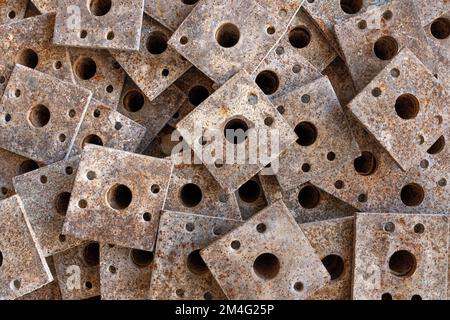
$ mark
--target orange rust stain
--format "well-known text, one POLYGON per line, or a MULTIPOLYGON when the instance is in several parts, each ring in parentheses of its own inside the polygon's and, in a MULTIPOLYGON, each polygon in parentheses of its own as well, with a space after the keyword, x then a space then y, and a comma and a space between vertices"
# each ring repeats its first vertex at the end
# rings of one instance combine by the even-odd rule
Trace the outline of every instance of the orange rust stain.
POLYGON ((219 111, 218 109, 220 115, 224 115, 224 116, 228 115, 228 114, 230 111, 229 107, 228 107, 224 105, 223 105, 219 107, 219 111))

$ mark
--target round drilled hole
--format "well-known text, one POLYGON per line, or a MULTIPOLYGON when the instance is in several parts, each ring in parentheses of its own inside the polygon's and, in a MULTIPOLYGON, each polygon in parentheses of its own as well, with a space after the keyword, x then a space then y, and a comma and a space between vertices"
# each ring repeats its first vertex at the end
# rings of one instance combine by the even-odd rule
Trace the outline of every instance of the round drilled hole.
POLYGON ((208 268, 206 264, 200 254, 200 250, 195 250, 188 255, 186 263, 189 270, 193 273, 199 275, 206 273, 208 270, 208 268))
POLYGON ((94 242, 92 242, 85 246, 83 253, 83 257, 85 262, 88 266, 95 266, 99 265, 99 244, 94 242))
POLYGON ((87 179, 89 180, 93 180, 97 178, 97 176, 95 172, 93 171, 88 171, 86 175, 87 179))
POLYGON ((65 142, 67 137, 66 136, 65 134, 61 134, 58 136, 58 140, 62 143, 65 142))
POLYGON ((187 207, 191 208, 197 206, 202 200, 203 196, 202 191, 199 186, 196 185, 196 184, 190 183, 185 185, 181 188, 180 195, 180 199, 184 206, 187 207))
POLYGON ((28 115, 28 119, 31 124, 36 128, 40 128, 46 126, 50 120, 51 115, 49 109, 45 106, 40 104, 31 108, 28 115))
POLYGON ((364 20, 360 20, 362 21, 359 21, 357 25, 359 29, 363 30, 367 28, 367 22, 364 20))
POLYGON ((43 175, 40 177, 40 181, 42 184, 46 184, 48 181, 48 180, 47 176, 43 175))
POLYGON ((212 300, 213 298, 212 294, 210 292, 206 292, 203 296, 205 300, 212 300))
POLYGON ((427 153, 434 155, 440 153, 444 149, 445 145, 445 138, 446 137, 442 136, 427 150, 427 153))
POLYGON ((417 265, 415 256, 410 252, 406 250, 399 250, 394 253, 389 259, 389 267, 392 273, 397 276, 401 277, 405 277, 410 276, 414 273, 417 265))
POLYGON ((4 118, 6 123, 10 122, 12 118, 10 114, 6 114, 4 118))
POLYGON ((161 73, 163 77, 168 77, 170 73, 170 71, 169 70, 165 68, 166 69, 163 69, 161 73))
POLYGON ((83 209, 87 207, 87 201, 83 199, 81 199, 80 201, 79 199, 78 206, 83 209))
POLYGON ((62 62, 60 61, 56 61, 54 64, 54 69, 57 70, 61 69, 62 67, 62 62))
POLYGON ((329 273, 331 277, 331 280, 335 280, 339 278, 343 273, 344 269, 344 263, 343 259, 339 256, 337 255, 331 254, 322 259, 322 262, 329 273))
POLYGON ((419 223, 415 225, 414 228, 414 232, 418 234, 420 234, 424 233, 425 229, 424 225, 420 223, 419 223))
POLYGON ((377 162, 375 157, 372 153, 367 151, 363 151, 361 156, 355 159, 354 162, 354 168, 357 173, 364 176, 368 176, 373 174, 376 172, 377 166, 377 162))
POLYGON ((121 184, 117 184, 112 187, 111 187, 107 193, 107 199, 109 204, 112 208, 117 210, 121 210, 125 209, 131 204, 133 196, 132 195, 132 191, 125 185, 121 184))
POLYGON ((22 50, 17 54, 16 59, 16 64, 20 64, 33 69, 38 65, 39 59, 38 55, 37 54, 34 50, 27 48, 22 50))
POLYGON ((3 255, 1 251, 0 252, 0 268, 2 266, 3 262, 3 255))
POLYGON ((233 250, 239 250, 241 246, 241 243, 239 241, 235 240, 233 241, 232 241, 230 245, 233 250))
POLYGON ((422 300, 422 297, 419 295, 416 294, 412 296, 411 299, 411 300, 415 301, 419 301, 422 300))
POLYGON ((130 253, 131 259, 133 263, 137 266, 142 268, 145 267, 149 266, 152 262, 154 257, 154 255, 152 252, 141 250, 136 249, 132 249, 130 253))
POLYGON ((165 33, 164 33, 160 31, 155 31, 151 33, 150 34, 147 40, 146 46, 148 51, 152 54, 157 55, 161 54, 167 50, 168 44, 167 45, 168 38, 165 33))
POLYGON ((336 154, 334 152, 331 152, 327 153, 327 160, 330 161, 334 161, 336 158, 336 154))
POLYGON ((304 291, 303 290, 304 288, 304 284, 302 282, 298 281, 299 282, 295 282, 293 288, 294 286, 294 290, 298 292, 304 291))
POLYGON ((296 141, 299 145, 304 146, 309 146, 315 143, 318 134, 316 128, 312 123, 308 122, 301 122, 296 126, 294 130, 298 137, 297 141, 296 141))
POLYGON ((210 94, 207 88, 203 87, 205 86, 195 86, 191 88, 188 94, 189 100, 189 101, 192 105, 197 106, 199 105, 208 98, 210 94))
POLYGON ((12 10, 12 12, 11 10, 8 14, 8 18, 13 19, 16 17, 16 12, 12 10))
POLYGON ((392 77, 397 78, 400 76, 400 70, 396 68, 393 68, 390 73, 391 73, 391 75, 392 77))
POLYGON ((375 44, 374 45, 374 52, 377 57, 382 60, 390 60, 394 58, 398 52, 399 47, 397 41, 393 38, 389 36, 384 36, 377 40, 375 44))
POLYGON ((14 290, 20 290, 21 286, 21 281, 17 279, 13 280, 10 284, 10 287, 14 290))
POLYGON ((276 73, 272 71, 266 70, 261 72, 257 75, 255 82, 266 95, 271 95, 275 93, 278 89, 280 84, 279 79, 276 73))
POLYGON ((381 297, 381 300, 393 300, 392 295, 389 293, 383 293, 381 297))
POLYGON ((390 10, 386 10, 383 14, 383 18, 388 21, 392 19, 393 15, 392 11, 390 10))
POLYGON ((85 284, 84 283, 86 289, 89 290, 93 288, 93 284, 89 281, 86 281, 85 284))
POLYGON ((90 0, 89 3, 89 9, 92 14, 96 16, 103 16, 107 14, 111 9, 112 4, 111 0, 90 0))
POLYGON ((298 197, 298 201, 301 206, 306 209, 312 209, 316 207, 317 207, 320 202, 321 198, 321 195, 319 189, 314 186, 310 185, 303 187, 299 192, 298 197))
POLYGON ((363 0, 341 0, 340 2, 340 6, 343 11, 348 14, 355 14, 359 12, 362 8, 363 4, 363 0))
POLYGON ((111 41, 112 40, 115 38, 115 33, 113 31, 109 31, 107 34, 106 39, 111 41))
POLYGON ((372 95, 375 97, 380 97, 382 93, 381 89, 377 87, 372 90, 372 95))
POLYGON ((199 1, 197 0, 182 0, 182 3, 188 5, 193 5, 197 3, 199 1))
POLYGON ((186 36, 184 36, 180 38, 180 44, 185 45, 187 44, 189 40, 188 39, 186 36))
POLYGON ((21 163, 20 164, 17 169, 17 175, 21 175, 30 172, 39 168, 39 166, 35 161, 31 160, 26 160, 21 163))
POLYGON ((117 271, 116 267, 114 266, 109 266, 108 270, 111 274, 115 274, 117 271))
POLYGON ((304 163, 303 165, 302 163, 301 170, 306 173, 310 171, 311 169, 311 165, 307 163, 304 163))
POLYGON ((418 206, 423 202, 425 195, 424 189, 418 184, 414 183, 412 183, 404 186, 401 191, 400 196, 403 203, 407 206, 412 206, 410 207, 418 206))
POLYGON ((410 94, 403 94, 397 98, 395 105, 395 109, 398 116, 403 119, 407 120, 415 118, 419 112, 420 108, 420 104, 418 100, 414 95, 410 94))
POLYGON ((247 137, 247 131, 249 128, 247 124, 244 120, 238 119, 231 119, 226 125, 224 131, 224 135, 228 142, 235 144, 239 144, 245 141, 247 137))
POLYGON ((257 232, 260 233, 265 233, 267 229, 267 228, 266 224, 262 223, 259 223, 256 227, 257 232))
POLYGON ((431 25, 431 32, 433 36, 437 39, 443 40, 448 38, 450 34, 450 22, 448 19, 444 18, 437 18, 431 25))
POLYGON ((151 213, 147 212, 146 211, 143 215, 143 220, 147 222, 151 221, 152 217, 151 213))
POLYGON ((161 189, 159 185, 155 184, 153 184, 150 189, 153 194, 157 194, 159 193, 161 189))
POLYGON ((87 31, 85 30, 81 30, 80 34, 80 38, 83 39, 85 39, 87 36, 87 31))
POLYGON ((395 231, 395 224, 391 222, 386 222, 388 223, 385 223, 383 227, 384 231, 391 233, 395 231))
POLYGON ((278 274, 280 269, 280 263, 278 258, 274 254, 270 253, 265 253, 258 256, 255 260, 253 266, 254 271, 261 279, 268 280, 275 278, 278 274))
POLYGON ((309 31, 309 30, 304 27, 296 27, 289 32, 289 41, 292 46, 296 48, 304 48, 308 46, 310 44, 311 40, 311 35, 309 31))
POLYGON ((345 185, 343 181, 341 180, 337 180, 334 185, 336 189, 341 190, 339 189, 343 189, 345 185))
POLYGON ((261 189, 259 185, 256 181, 252 180, 250 180, 240 187, 238 193, 241 200, 248 203, 252 203, 254 202, 260 197, 261 193, 261 189))
POLYGON ((63 192, 59 194, 58 194, 55 200, 55 208, 58 213, 62 215, 66 215, 69 204, 70 199, 71 195, 69 192, 63 192))
POLYGON ((140 91, 136 90, 132 90, 128 92, 127 92, 123 99, 123 105, 126 110, 130 112, 137 112, 143 108, 145 101, 144 96, 140 91))
POLYGON ((96 62, 92 59, 88 57, 81 57, 77 59, 75 63, 74 68, 75 73, 79 79, 83 80, 87 80, 92 79, 95 75, 97 71, 97 67, 96 62))
POLYGON ((98 136, 94 134, 93 134, 86 136, 83 140, 82 144, 83 148, 86 144, 92 144, 96 145, 103 146, 103 142, 101 138, 98 136))
POLYGON ((231 23, 226 23, 219 27, 219 28, 216 33, 216 41, 217 41, 219 45, 225 48, 229 48, 233 47, 239 42, 240 36, 240 32, 237 26, 231 23))

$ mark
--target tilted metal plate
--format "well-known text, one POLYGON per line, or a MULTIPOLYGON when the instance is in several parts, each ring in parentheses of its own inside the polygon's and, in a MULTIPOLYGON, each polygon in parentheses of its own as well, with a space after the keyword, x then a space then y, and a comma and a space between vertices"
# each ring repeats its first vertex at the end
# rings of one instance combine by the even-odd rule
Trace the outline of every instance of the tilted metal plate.
POLYGON ((158 21, 172 31, 177 29, 184 20, 189 14, 196 5, 198 1, 176 1, 154 0, 146 0, 144 8, 146 14, 147 14, 158 21))
POLYGON ((4 0, 0 5, 0 25, 12 23, 24 18, 26 10, 28 4, 28 0, 4 0))
POLYGON ((36 7, 40 12, 45 13, 52 12, 56 12, 57 8, 57 4, 58 0, 31 0, 31 1, 36 7))
POLYGON ((237 199, 242 218, 244 220, 246 220, 269 205, 265 196, 260 179, 260 175, 256 175, 248 181, 241 186, 235 193, 236 199, 237 199))

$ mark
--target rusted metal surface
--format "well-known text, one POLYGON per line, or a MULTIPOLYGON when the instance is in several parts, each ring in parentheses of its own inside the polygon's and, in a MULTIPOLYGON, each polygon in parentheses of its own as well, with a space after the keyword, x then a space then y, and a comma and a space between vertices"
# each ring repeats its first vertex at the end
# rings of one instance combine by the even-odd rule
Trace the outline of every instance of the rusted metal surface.
POLYGON ((447 299, 448 245, 448 217, 443 215, 357 213, 355 223, 355 260, 352 299, 392 299, 396 300, 437 299, 447 299))
POLYGON ((281 202, 277 202, 256 215, 200 252, 204 260, 226 295, 230 299, 306 299, 328 282, 330 277, 315 251, 311 246, 302 230, 298 226, 288 209, 281 202), (240 285, 236 286, 237 281, 240 285))
POLYGON ((235 193, 238 203, 241 214, 243 220, 246 220, 269 205, 266 199, 262 186, 259 175, 255 176, 241 186, 235 193))
POLYGON ((5 0, 0 3, 0 25, 12 23, 22 19, 25 15, 26 7, 27 9, 28 0, 5 0))
POLYGON ((20 199, 18 196, 14 196, 0 202, 0 212, 1 216, 0 233, 0 250, 1 254, 0 277, 0 299, 14 299, 40 288, 53 280, 51 273, 37 242, 20 199))
MULTIPOLYGON (((323 70, 323 74, 328 77, 339 100, 342 106, 344 107, 355 97, 357 93, 355 88, 348 68, 344 61, 338 56, 334 61, 329 64, 327 68, 323 70)), ((346 108, 343 110, 346 111, 346 108)))
POLYGON ((1 115, 0 130, 0 147, 34 160, 46 163, 52 163, 63 160, 69 150, 71 141, 74 136, 91 97, 91 93, 84 89, 21 65, 16 65, 0 104, 1 115))
POLYGON ((153 261, 154 255, 152 252, 126 248, 108 244, 102 244, 100 250, 100 272, 101 298, 104 300, 149 300, 150 284, 153 266, 153 261))
POLYGON ((71 159, 63 161, 53 164, 14 178, 14 186, 17 193, 20 197, 26 210, 29 222, 44 256, 48 257, 52 255, 72 248, 81 244, 80 240, 62 234, 62 229, 69 202, 74 181, 80 158, 76 157, 71 159))
POLYGON ((106 6, 104 2, 98 1, 91 1, 79 0, 73 1, 63 0, 57 2, 57 11, 55 27, 54 43, 59 45, 81 47, 126 50, 138 50, 140 42, 140 33, 142 22, 144 0, 118 0, 110 2, 106 6))
POLYGON ((177 29, 184 20, 189 14, 198 2, 198 0, 176 1, 154 0, 146 0, 144 9, 146 14, 147 14, 158 21, 162 24, 169 29, 173 31, 177 29))
POLYGON ((432 2, 425 0, 417 0, 417 7, 419 8, 421 21, 423 26, 430 24, 434 20, 450 10, 450 2, 447 0, 437 0, 432 2))
POLYGON ((100 295, 100 289, 99 244, 95 242, 86 242, 81 245, 57 254, 53 255, 57 278, 61 294, 63 300, 81 300, 95 297, 100 295))
POLYGON ((320 289, 309 298, 313 300, 347 300, 351 299, 352 283, 353 257, 354 223, 354 217, 347 217, 338 219, 309 223, 300 225, 301 228, 311 245, 317 253, 330 275, 331 281, 320 289))
POLYGON ((164 211, 161 216, 158 238, 155 253, 155 264, 150 287, 150 299, 155 300, 222 300, 226 298, 219 285, 211 273, 200 255, 199 251, 212 243, 226 233, 239 225, 239 221, 176 212, 164 211))
POLYGON ((352 157, 359 154, 359 149, 353 137, 344 113, 329 81, 325 76, 315 81, 275 100, 275 104, 283 107, 283 116, 294 130, 298 140, 280 156, 280 167, 277 173, 277 177, 283 189, 288 190, 306 182, 314 178, 323 176, 326 172, 342 165, 352 157))
POLYGON ((160 214, 166 195, 173 164, 169 161, 121 151, 89 144, 84 149, 75 181, 63 229, 63 234, 71 235, 78 238, 145 250, 153 251, 160 214))
POLYGON ((30 0, 41 13, 56 12, 57 8, 57 0, 30 0))
POLYGON ((137 85, 152 102, 157 97, 191 67, 191 63, 185 59, 177 52, 172 48, 168 46, 167 41, 173 33, 154 20, 145 15, 143 22, 140 40, 140 50, 135 52, 123 51, 111 51, 111 53, 137 85))

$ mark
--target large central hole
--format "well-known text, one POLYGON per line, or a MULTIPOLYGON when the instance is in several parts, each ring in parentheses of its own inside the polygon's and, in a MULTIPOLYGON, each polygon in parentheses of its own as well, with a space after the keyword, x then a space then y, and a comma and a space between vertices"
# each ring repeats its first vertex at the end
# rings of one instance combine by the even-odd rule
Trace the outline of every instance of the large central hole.
POLYGON ((150 34, 147 40, 147 50, 152 54, 157 55, 161 54, 166 51, 166 50, 168 46, 167 44, 168 38, 163 32, 159 31, 155 31, 151 33, 150 34))
POLYGON ((35 170, 39 168, 39 164, 32 160, 25 160, 18 166, 17 171, 17 175, 21 175, 35 170))
POLYGON ((68 192, 64 192, 59 194, 58 194, 55 200, 55 208, 58 213, 62 215, 66 215, 70 200, 71 195, 72 194, 68 192))
POLYGON ((39 128, 43 127, 49 123, 51 115, 49 109, 45 106, 40 104, 31 108, 30 112, 28 117, 30 122, 34 127, 39 128))
POLYGON ((319 189, 314 186, 309 185, 304 187, 299 191, 298 197, 298 201, 301 206, 306 209, 312 209, 318 206, 318 205, 320 201, 321 197, 319 189))
POLYGON ((125 109, 130 112, 137 112, 141 110, 143 108, 145 101, 143 94, 139 91, 137 90, 132 90, 128 92, 127 92, 123 100, 123 104, 125 109))
POLYGON ((97 71, 97 66, 94 60, 90 58, 86 57, 81 57, 76 60, 74 67, 75 74, 82 80, 88 80, 94 77, 97 71))
POLYGON ((239 42, 240 36, 240 32, 237 26, 231 23, 226 23, 219 27, 219 28, 216 33, 216 40, 220 46, 224 47, 225 48, 230 48, 234 46, 239 42))
POLYGON ((316 128, 312 123, 308 122, 301 122, 295 127, 294 132, 297 134, 298 138, 296 142, 300 145, 303 146, 309 146, 315 143, 318 134, 316 128))
POLYGON ((418 100, 414 95, 410 94, 403 94, 397 98, 395 105, 395 109, 398 116, 403 119, 407 120, 414 119, 417 115, 419 112, 420 108, 420 104, 418 100))
POLYGON ((384 36, 377 40, 374 46, 374 52, 377 57, 382 60, 390 60, 394 58, 398 52, 399 47, 397 41, 393 38, 389 36, 384 36))
POLYGON ((266 70, 261 72, 260 72, 257 76, 255 80, 256 83, 260 88, 266 95, 271 95, 275 93, 278 89, 280 84, 279 79, 276 73, 272 71, 266 70))
POLYGON ((132 193, 130 189, 125 185, 121 184, 117 184, 112 187, 109 190, 107 194, 107 198, 109 205, 113 208, 117 210, 121 210, 125 209, 131 204, 132 200, 132 193))
POLYGON ((341 0, 340 3, 341 8, 345 13, 350 14, 355 14, 359 12, 362 8, 363 4, 363 0, 341 0))
POLYGON ((410 252, 406 250, 396 251, 389 259, 389 267, 392 273, 400 277, 404 277, 411 276, 415 271, 417 264, 415 256, 410 252))
POLYGON ((261 189, 259 185, 256 181, 252 180, 250 180, 240 187, 238 193, 241 200, 248 203, 252 203, 256 201, 259 197, 261 193, 261 189))
POLYGON ((255 260, 253 266, 254 272, 261 278, 265 280, 269 280, 274 278, 278 275, 280 268, 280 263, 278 258, 273 254, 269 253, 265 253, 258 256, 255 260))
POLYGON ((99 244, 95 242, 92 242, 85 246, 83 253, 83 258, 87 265, 91 266, 95 266, 99 265, 100 256, 99 249, 99 244))
POLYGON ((190 89, 188 96, 189 96, 189 101, 192 105, 197 106, 199 105, 208 98, 210 94, 208 90, 203 86, 195 86, 190 89))
POLYGON ((448 19, 444 18, 438 18, 432 23, 431 28, 431 32, 434 37, 441 40, 446 39, 450 36, 450 22, 448 19))
POLYGON ((17 54, 16 59, 16 63, 33 69, 38 65, 39 59, 39 58, 37 54, 34 50, 27 48, 22 50, 17 54))
POLYGON ((98 16, 103 16, 107 14, 110 11, 112 4, 111 0, 91 0, 89 6, 90 11, 93 15, 98 16))
POLYGON ((332 280, 338 279, 343 273, 344 269, 344 263, 343 259, 339 256, 337 255, 331 254, 322 259, 322 262, 329 273, 331 277, 331 281, 332 280))
POLYGON ((202 191, 198 185, 191 183, 185 185, 181 188, 180 195, 181 202, 182 202, 184 206, 189 207, 194 207, 198 205, 201 201, 203 196, 202 191))
POLYGON ((445 146, 445 138, 446 137, 442 136, 427 150, 427 153, 432 154, 432 155, 440 153, 444 148, 445 146))
POLYGON ((103 142, 101 138, 98 136, 94 134, 92 134, 87 136, 83 139, 82 144, 83 148, 86 144, 92 144, 96 145, 103 146, 103 142))
POLYGON ((402 201, 405 205, 413 207, 419 205, 423 202, 425 194, 424 190, 420 185, 415 183, 410 183, 412 184, 408 184, 402 188, 400 195, 402 201))
POLYGON ((239 144, 245 141, 247 137, 247 131, 249 128, 247 124, 244 120, 238 119, 233 119, 228 122, 225 127, 224 131, 224 135, 227 140, 231 143, 235 144, 239 144))
POLYGON ((149 266, 152 262, 154 258, 154 254, 152 252, 141 250, 136 249, 132 249, 130 253, 131 259, 134 264, 139 267, 145 267, 149 266))
POLYGON ((357 173, 364 176, 368 176, 374 174, 377 168, 377 162, 375 157, 372 153, 367 151, 363 151, 361 156, 355 159, 354 162, 354 168, 357 173))
POLYGON ((289 32, 289 41, 293 47, 298 48, 304 48, 308 46, 311 41, 311 35, 309 31, 304 27, 297 27, 295 28, 289 32))
POLYGON ((188 255, 186 263, 189 270, 193 273, 199 275, 203 274, 207 272, 208 272, 208 268, 206 264, 200 254, 200 250, 195 250, 188 255))

